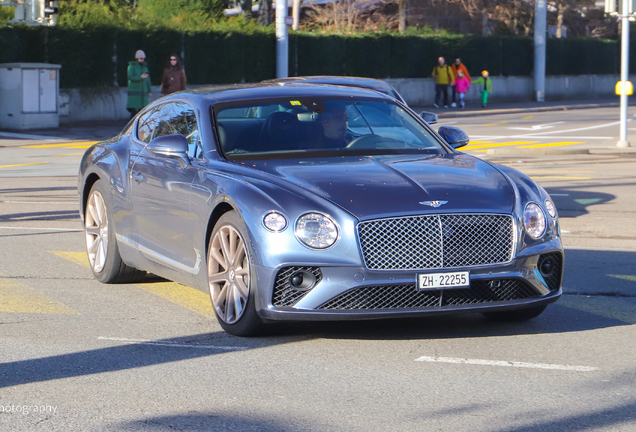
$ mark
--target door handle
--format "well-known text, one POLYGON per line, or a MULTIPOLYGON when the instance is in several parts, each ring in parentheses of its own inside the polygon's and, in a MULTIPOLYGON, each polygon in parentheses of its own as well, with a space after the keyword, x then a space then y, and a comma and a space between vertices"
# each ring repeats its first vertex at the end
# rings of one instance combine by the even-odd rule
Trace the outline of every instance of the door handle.
POLYGON ((138 184, 139 184, 144 181, 144 178, 142 174, 135 172, 133 172, 131 176, 137 183, 138 184))

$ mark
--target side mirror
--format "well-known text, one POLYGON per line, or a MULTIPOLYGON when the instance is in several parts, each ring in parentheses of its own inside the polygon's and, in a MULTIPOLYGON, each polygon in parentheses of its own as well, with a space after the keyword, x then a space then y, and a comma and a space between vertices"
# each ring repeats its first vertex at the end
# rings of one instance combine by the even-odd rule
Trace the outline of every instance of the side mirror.
POLYGON ((177 134, 173 135, 167 135, 156 138, 151 141, 148 146, 148 151, 153 155, 159 157, 163 157, 177 160, 182 168, 185 168, 190 162, 188 155, 188 140, 182 135, 177 134))
POLYGON ((421 118, 429 124, 435 124, 438 122, 438 118, 437 114, 431 112, 427 112, 425 111, 420 114, 421 118))
POLYGON ((470 139, 468 135, 462 130, 458 128, 450 126, 441 126, 438 131, 438 134, 451 146, 456 149, 464 146, 468 144, 470 139))

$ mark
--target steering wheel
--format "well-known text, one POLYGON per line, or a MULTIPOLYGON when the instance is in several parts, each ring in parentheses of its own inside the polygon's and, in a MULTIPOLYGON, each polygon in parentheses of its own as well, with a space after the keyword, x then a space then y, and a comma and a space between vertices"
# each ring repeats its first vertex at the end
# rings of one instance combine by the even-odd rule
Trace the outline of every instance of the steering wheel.
POLYGON ((358 137, 351 141, 346 147, 348 149, 403 149, 408 148, 407 144, 399 140, 374 134, 366 134, 358 137))
POLYGON ((366 134, 358 137, 352 140, 346 147, 348 149, 363 149, 376 148, 377 141, 382 138, 374 134, 366 134))

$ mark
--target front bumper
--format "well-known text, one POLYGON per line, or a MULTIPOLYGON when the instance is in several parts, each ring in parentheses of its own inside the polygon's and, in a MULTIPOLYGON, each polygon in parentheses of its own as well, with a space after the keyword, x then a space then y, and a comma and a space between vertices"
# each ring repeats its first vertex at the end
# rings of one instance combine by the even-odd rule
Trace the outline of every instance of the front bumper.
POLYGON ((290 302, 280 302, 280 296, 274 296, 280 284, 281 271, 295 267, 285 266, 275 269, 256 267, 258 281, 257 312, 265 320, 347 320, 401 317, 470 312, 488 312, 540 306, 555 302, 562 295, 563 253, 559 243, 557 250, 545 246, 531 254, 520 256, 508 264, 466 268, 440 269, 425 271, 371 271, 363 267, 312 266, 303 268, 318 269, 320 274, 314 287, 298 295, 290 302), (424 291, 416 291, 416 276, 422 273, 465 271, 470 271, 471 288, 424 291), (548 258, 555 258, 558 264, 553 273, 546 275, 541 273, 539 266, 548 258), (387 302, 377 300, 376 295, 390 297, 387 302))

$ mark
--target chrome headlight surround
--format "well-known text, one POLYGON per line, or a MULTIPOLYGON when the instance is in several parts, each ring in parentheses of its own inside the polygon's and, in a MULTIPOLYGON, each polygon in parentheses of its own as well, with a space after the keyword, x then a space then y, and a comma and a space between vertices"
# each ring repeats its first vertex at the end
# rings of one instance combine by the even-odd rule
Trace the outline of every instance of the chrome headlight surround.
POLYGON ((542 208, 536 202, 529 202, 526 206, 524 211, 523 220, 525 230, 528 235, 535 240, 541 238, 546 231, 547 223, 545 214, 542 208))
POLYGON ((288 224, 287 220, 284 215, 276 211, 268 211, 264 216, 262 222, 263 226, 269 231, 275 233, 284 231, 287 228, 288 224))
POLYGON ((327 249, 335 245, 339 238, 340 229, 337 223, 327 214, 316 212, 309 212, 302 215, 297 219, 295 229, 295 236, 303 245, 311 249, 315 249, 322 250, 327 249))
POLYGON ((556 208, 554 204, 550 199, 546 199, 545 202, 545 207, 548 213, 552 218, 556 218, 557 213, 556 208))

